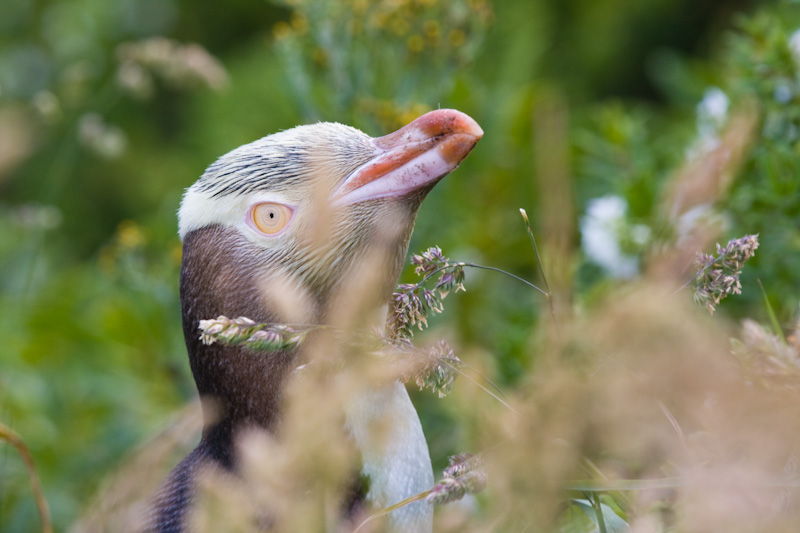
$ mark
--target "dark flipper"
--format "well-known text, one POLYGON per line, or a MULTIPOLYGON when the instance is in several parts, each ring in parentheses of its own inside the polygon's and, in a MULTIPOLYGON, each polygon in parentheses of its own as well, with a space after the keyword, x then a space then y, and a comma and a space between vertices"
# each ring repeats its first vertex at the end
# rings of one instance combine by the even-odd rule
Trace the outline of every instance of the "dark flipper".
POLYGON ((204 446, 198 446, 178 465, 162 483, 152 502, 149 523, 146 531, 156 533, 181 533, 186 530, 187 520, 195 494, 195 486, 194 479, 203 466, 208 463, 209 458, 204 446))

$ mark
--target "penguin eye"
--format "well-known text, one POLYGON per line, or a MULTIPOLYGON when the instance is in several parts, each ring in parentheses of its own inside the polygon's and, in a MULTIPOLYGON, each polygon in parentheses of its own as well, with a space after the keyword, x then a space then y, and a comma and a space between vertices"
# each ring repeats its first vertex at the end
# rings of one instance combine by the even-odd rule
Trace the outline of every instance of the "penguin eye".
POLYGON ((276 203, 260 203, 251 206, 248 216, 248 221, 253 228, 266 235, 274 235, 278 233, 287 226, 293 215, 293 210, 289 207, 285 205, 276 203))

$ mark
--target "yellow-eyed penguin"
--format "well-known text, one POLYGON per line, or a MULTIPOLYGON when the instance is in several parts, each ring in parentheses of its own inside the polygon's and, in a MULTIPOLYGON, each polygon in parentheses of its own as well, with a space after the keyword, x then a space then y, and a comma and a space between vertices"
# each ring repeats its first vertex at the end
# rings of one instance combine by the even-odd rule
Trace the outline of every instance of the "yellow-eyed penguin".
MULTIPOLYGON (((298 361, 297 349, 247 355, 242 346, 201 343, 198 321, 224 315, 230 317, 244 316, 259 322, 285 321, 269 292, 270 280, 282 280, 283 286, 298 292, 304 320, 311 323, 329 324, 341 294, 337 290, 354 265, 378 245, 389 252, 376 300, 387 304, 404 262, 418 207, 431 189, 439 180, 458 166, 484 133, 474 120, 457 110, 441 109, 425 114, 394 133, 375 139, 354 128, 335 123, 305 125, 277 133, 240 147, 221 157, 186 191, 179 212, 179 231, 183 244, 180 290, 184 333, 192 371, 199 394, 213 402, 200 443, 167 477, 154 500, 150 529, 162 532, 184 532, 195 493, 195 475, 206 465, 214 465, 236 474, 238 464, 235 440, 240 431, 253 427, 273 431, 280 416, 282 387, 298 361)), ((429 454, 419 419, 403 385, 397 381, 364 394, 346 409, 346 423, 361 456, 369 487, 365 498, 380 509, 433 487, 434 479, 429 454), (376 450, 367 428, 372 421, 395 420, 383 446, 376 450)), ((393 531, 431 531, 432 506, 423 501, 402 508, 390 514, 388 528, 393 531)))

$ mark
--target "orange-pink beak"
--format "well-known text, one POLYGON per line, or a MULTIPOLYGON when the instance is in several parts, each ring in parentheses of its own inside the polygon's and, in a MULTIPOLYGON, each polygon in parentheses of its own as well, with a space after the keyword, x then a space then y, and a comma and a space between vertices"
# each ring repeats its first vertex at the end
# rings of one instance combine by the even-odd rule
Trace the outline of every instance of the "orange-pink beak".
POLYGON ((472 118, 461 112, 449 109, 441 109, 424 114, 402 128, 385 136, 373 139, 376 154, 373 159, 350 174, 338 189, 336 202, 345 205, 367 200, 388 197, 400 197, 436 182, 456 168, 485 133, 472 118))

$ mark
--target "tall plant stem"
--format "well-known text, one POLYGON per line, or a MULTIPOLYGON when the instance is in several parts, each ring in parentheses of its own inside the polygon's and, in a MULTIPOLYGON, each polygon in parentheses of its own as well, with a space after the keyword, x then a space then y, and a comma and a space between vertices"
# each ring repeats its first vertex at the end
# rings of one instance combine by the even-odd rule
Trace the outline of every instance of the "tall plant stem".
POLYGON ((532 229, 525 209, 520 208, 520 213, 523 219, 525 227, 533 248, 539 270, 545 289, 543 293, 547 300, 553 323, 557 333, 558 333, 558 323, 556 317, 552 296, 544 269, 532 229))
POLYGON ((455 267, 467 267, 494 271, 503 274, 523 283, 534 289, 548 298, 548 293, 532 283, 522 278, 504 270, 494 267, 464 262, 457 262, 455 263, 447 264, 439 267, 425 276, 421 281, 414 285, 412 290, 415 290, 423 286, 426 281, 439 272, 455 267))
POLYGON ((28 476, 42 526, 43 533, 52 533, 53 530, 49 511, 33 461, 32 455, 20 436, 10 428, 0 422, 0 440, 4 440, 8 442, 17 449, 28 471, 28 476))
POLYGON ((591 492, 586 494, 596 514, 597 519, 598 531, 600 533, 607 533, 604 517, 602 510, 600 499, 600 492, 591 492))

